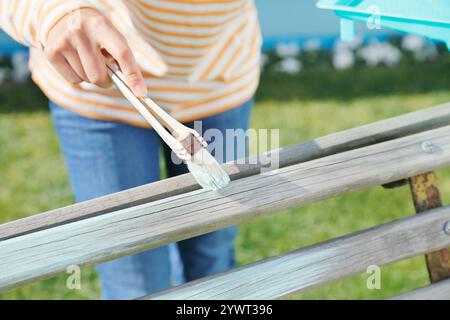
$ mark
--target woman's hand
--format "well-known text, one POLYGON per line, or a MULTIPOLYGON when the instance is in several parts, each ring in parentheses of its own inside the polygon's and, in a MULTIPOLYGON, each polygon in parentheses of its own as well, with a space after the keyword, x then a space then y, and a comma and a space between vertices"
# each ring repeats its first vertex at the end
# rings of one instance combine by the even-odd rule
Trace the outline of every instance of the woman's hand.
POLYGON ((116 60, 121 70, 126 77, 128 84, 137 96, 147 96, 147 91, 143 77, 125 38, 112 24, 108 19, 97 10, 89 8, 82 8, 77 11, 68 14, 54 25, 48 35, 45 50, 46 57, 59 73, 70 82, 76 84, 85 80, 101 87, 109 87, 111 83, 106 65, 105 51, 116 60))

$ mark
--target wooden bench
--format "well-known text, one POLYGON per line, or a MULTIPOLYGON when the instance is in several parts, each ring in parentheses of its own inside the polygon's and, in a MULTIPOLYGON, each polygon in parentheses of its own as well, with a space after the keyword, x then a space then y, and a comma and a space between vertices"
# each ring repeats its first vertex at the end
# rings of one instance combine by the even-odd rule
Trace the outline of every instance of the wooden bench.
POLYGON ((392 188, 409 182, 417 212, 426 212, 302 249, 180 286, 144 299, 273 299, 312 288, 365 271, 369 265, 383 265, 425 253, 433 285, 396 298, 450 298, 450 281, 440 281, 450 277, 450 240, 450 207, 442 207, 433 170, 450 165, 450 103, 333 134, 297 145, 272 151, 268 156, 279 155, 280 169, 261 173, 262 164, 255 157, 244 164, 229 163, 224 166, 234 182, 220 193, 201 191, 190 174, 177 177, 0 225, 0 291, 65 271, 68 266, 93 264, 195 236, 287 209, 302 206, 346 193, 382 185, 392 188))

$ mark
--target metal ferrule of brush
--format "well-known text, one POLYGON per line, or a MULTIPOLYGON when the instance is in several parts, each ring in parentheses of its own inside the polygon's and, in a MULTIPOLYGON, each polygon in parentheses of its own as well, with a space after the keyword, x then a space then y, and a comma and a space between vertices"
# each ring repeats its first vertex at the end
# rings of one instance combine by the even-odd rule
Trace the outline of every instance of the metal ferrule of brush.
POLYGON ((208 146, 207 145, 206 141, 202 138, 197 136, 190 132, 187 136, 183 137, 180 136, 176 133, 173 134, 177 140, 181 143, 181 145, 185 151, 183 151, 187 153, 191 156, 194 156, 201 148, 205 148, 208 146))

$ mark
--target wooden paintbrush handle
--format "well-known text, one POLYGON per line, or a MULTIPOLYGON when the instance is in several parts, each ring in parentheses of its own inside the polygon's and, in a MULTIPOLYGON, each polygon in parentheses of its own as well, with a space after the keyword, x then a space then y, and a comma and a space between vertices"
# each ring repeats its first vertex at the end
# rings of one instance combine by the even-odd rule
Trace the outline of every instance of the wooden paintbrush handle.
POLYGON ((123 77, 122 73, 113 66, 108 65, 110 76, 113 82, 125 97, 139 112, 149 123, 152 127, 160 136, 163 140, 177 155, 180 159, 184 160, 188 160, 191 158, 191 154, 190 150, 186 149, 184 145, 170 133, 166 129, 153 115, 147 107, 142 103, 141 99, 137 98, 132 91, 126 84, 123 77))

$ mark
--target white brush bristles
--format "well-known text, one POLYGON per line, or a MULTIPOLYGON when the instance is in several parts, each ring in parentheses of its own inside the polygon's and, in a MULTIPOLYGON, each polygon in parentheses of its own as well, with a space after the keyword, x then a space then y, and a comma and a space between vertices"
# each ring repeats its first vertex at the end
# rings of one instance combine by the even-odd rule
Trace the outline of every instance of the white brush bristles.
POLYGON ((228 185, 230 181, 229 175, 225 172, 221 166, 212 155, 208 152, 206 148, 200 148, 189 161, 186 161, 188 168, 194 177, 197 181, 204 189, 211 190, 218 190, 228 185))

